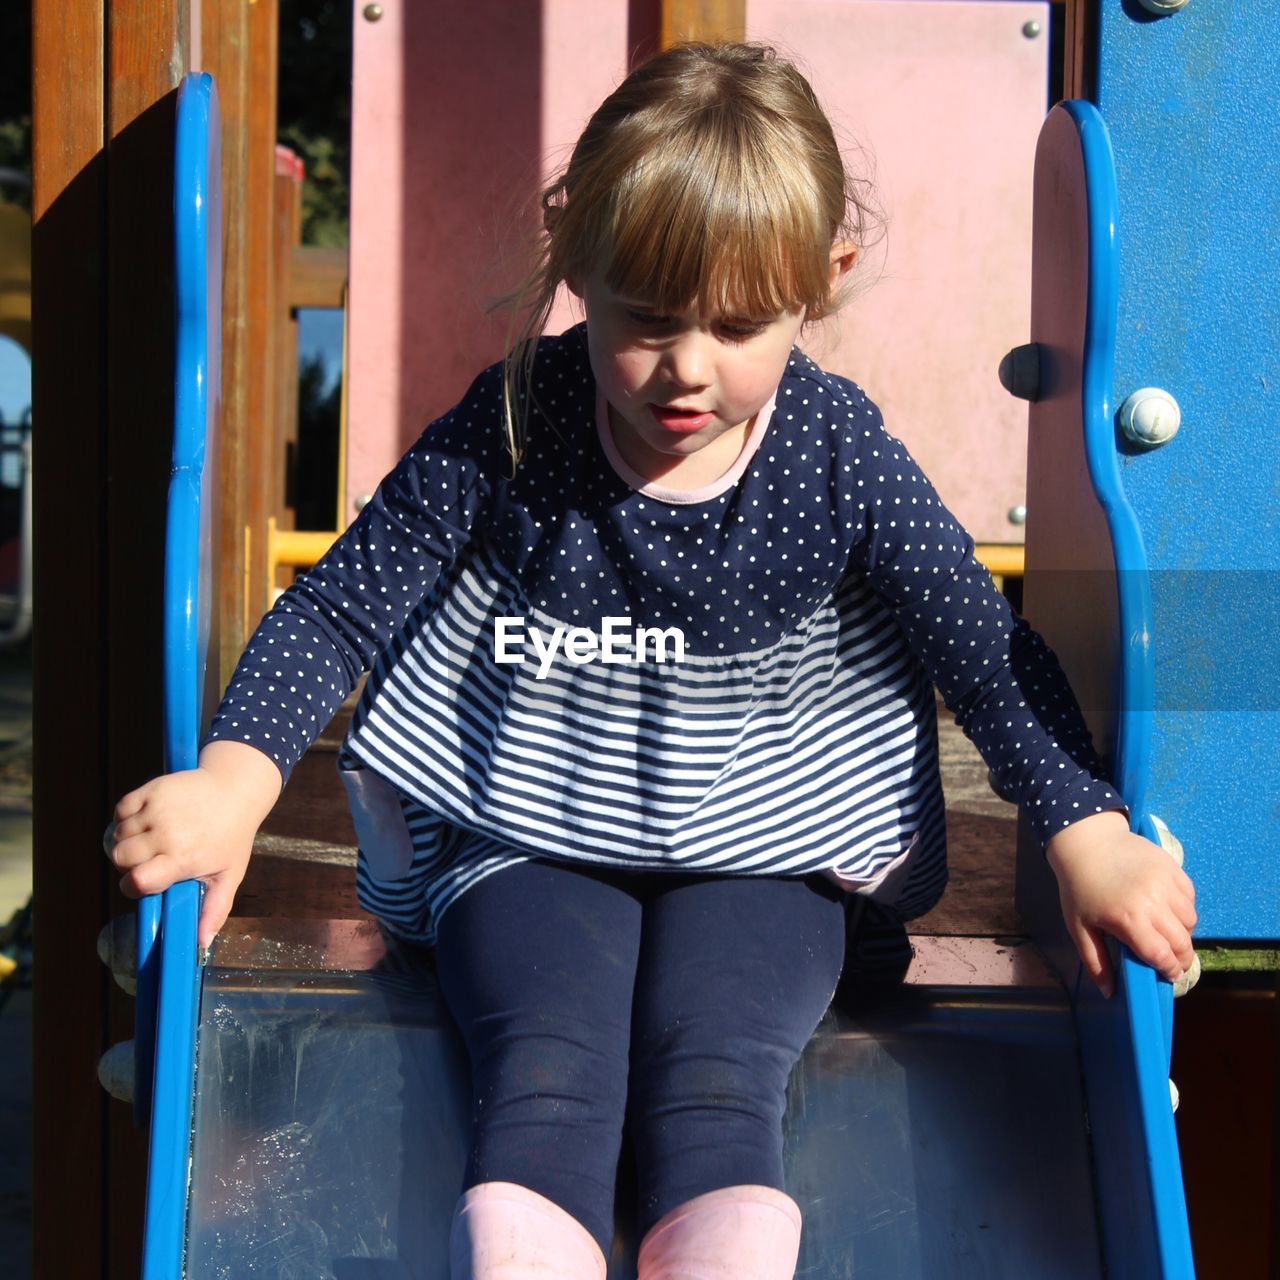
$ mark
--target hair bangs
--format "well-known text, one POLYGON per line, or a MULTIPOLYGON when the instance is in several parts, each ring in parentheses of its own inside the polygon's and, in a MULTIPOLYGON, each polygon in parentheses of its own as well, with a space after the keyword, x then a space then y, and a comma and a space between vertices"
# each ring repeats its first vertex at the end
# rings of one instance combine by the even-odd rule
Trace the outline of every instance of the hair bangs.
POLYGON ((601 245, 604 278, 614 292, 664 311, 763 318, 799 308, 821 314, 829 297, 828 255, 834 231, 800 164, 785 173, 768 146, 720 121, 693 139, 675 139, 670 147, 652 151, 618 183, 607 244, 601 245))

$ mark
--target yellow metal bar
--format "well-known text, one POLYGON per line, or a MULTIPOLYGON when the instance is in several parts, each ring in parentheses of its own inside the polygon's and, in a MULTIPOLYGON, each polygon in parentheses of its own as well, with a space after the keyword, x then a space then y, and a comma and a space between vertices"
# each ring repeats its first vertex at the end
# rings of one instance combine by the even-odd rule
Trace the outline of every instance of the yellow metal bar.
MULTIPOLYGON (((338 531, 300 531, 279 529, 273 516, 268 521, 268 581, 274 584, 276 571, 278 567, 309 568, 320 560, 340 535, 338 531)), ((1022 576, 1024 571, 1024 548, 1018 545, 980 544, 975 547, 975 555, 994 577, 1022 576)))
POLYGON ((989 544, 977 544, 975 548, 975 555, 993 576, 1023 576, 1025 568, 1025 554, 1023 545, 989 544))
POLYGON ((339 536, 338 532, 283 530, 275 526, 274 517, 269 523, 269 548, 268 552, 270 576, 269 580, 274 581, 274 572, 279 567, 307 568, 316 564, 330 548, 339 536))

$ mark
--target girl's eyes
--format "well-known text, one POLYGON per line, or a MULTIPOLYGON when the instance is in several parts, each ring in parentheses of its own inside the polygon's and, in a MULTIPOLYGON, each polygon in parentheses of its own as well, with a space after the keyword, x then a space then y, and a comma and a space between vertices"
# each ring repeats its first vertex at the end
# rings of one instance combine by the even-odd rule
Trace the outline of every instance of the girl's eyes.
POLYGON ((648 312, 633 310, 627 310, 627 318, 640 326, 657 328, 668 325, 673 321, 671 317, 648 312))
MULTIPOLYGON (((770 322, 739 319, 725 319, 718 322, 716 326, 721 335, 731 341, 739 342, 744 341, 762 332, 770 322)), ((626 314, 628 319, 640 327, 653 330, 670 327, 678 323, 678 318, 651 312, 628 309, 626 314)))
POLYGON ((741 341, 756 335, 766 328, 768 322, 759 322, 740 320, 727 320, 720 323, 720 331, 733 340, 741 341))

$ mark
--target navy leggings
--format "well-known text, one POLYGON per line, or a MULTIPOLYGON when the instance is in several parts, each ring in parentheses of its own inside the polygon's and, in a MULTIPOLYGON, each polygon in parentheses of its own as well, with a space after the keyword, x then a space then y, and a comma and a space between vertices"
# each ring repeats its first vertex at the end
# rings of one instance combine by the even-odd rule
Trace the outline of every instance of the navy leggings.
POLYGON ((437 962, 443 994, 465 1038, 472 1065, 474 1138, 464 1186, 487 1181, 517 1182, 553 1200, 588 1228, 608 1257, 613 1235, 614 1189, 625 1118, 635 1150, 640 1237, 669 1210, 701 1193, 731 1185, 760 1184, 783 1190, 782 1121, 788 1075, 833 996, 845 950, 842 894, 823 879, 720 877, 611 871, 534 860, 503 869, 468 889, 444 914, 438 931, 437 962))

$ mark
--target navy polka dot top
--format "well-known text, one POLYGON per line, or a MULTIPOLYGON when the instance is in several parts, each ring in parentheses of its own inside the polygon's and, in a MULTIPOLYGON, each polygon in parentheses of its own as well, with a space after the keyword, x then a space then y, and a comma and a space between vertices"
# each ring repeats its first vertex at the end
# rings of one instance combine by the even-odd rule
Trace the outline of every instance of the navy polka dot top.
POLYGON ((430 943, 442 911, 473 882, 521 859, 544 857, 623 867, 773 875, 821 873, 912 918, 930 909, 947 883, 933 684, 992 769, 998 786, 1022 805, 1041 841, 1084 816, 1125 806, 1107 780, 1056 658, 994 587, 969 538, 857 384, 824 372, 798 350, 728 473, 700 490, 671 490, 633 474, 615 448, 580 327, 539 343, 525 453, 513 474, 503 425, 501 367, 486 370, 456 407, 428 427, 319 565, 301 576, 264 618, 243 655, 207 737, 251 743, 288 773, 366 670, 370 672, 339 759, 360 842, 356 882, 361 903, 401 935, 430 943))

